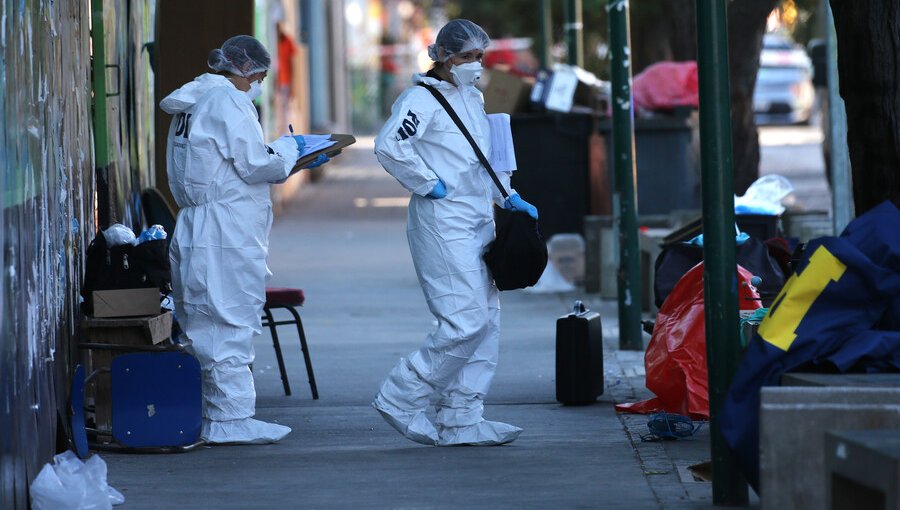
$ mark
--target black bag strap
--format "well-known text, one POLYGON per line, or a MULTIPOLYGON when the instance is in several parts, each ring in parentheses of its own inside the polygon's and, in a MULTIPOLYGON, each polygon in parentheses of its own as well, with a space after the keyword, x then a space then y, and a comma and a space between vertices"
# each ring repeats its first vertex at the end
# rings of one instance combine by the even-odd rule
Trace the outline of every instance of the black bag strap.
POLYGON ((459 117, 444 96, 436 89, 432 86, 424 83, 417 84, 428 90, 437 100, 442 106, 472 146, 479 160, 488 172, 493 181, 505 199, 509 199, 509 195, 498 178, 487 159, 459 117))

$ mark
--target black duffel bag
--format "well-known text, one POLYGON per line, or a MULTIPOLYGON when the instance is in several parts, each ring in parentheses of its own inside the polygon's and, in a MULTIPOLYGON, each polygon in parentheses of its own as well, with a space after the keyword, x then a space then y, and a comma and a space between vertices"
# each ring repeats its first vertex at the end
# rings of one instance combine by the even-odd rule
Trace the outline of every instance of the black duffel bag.
MULTIPOLYGON (((654 284, 655 304, 659 308, 681 278, 692 268, 703 260, 703 246, 687 243, 677 243, 668 247, 661 252, 656 260, 654 284)), ((781 289, 785 283, 786 278, 778 262, 769 252, 764 242, 754 237, 750 237, 743 243, 736 246, 735 255, 736 263, 761 279, 758 289, 762 296, 764 305, 770 301, 781 289)))
POLYGON ((511 290, 524 288, 536 284, 543 273, 548 261, 547 246, 537 221, 523 211, 510 211, 497 207, 495 211, 496 238, 488 247, 484 259, 499 290, 511 290))
POLYGON ((167 251, 168 247, 168 240, 164 239, 146 241, 136 245, 128 244, 109 246, 103 233, 98 232, 86 251, 85 271, 80 293, 83 298, 82 309, 85 314, 93 315, 93 291, 141 288, 158 288, 162 294, 168 295, 171 291, 171 270, 167 251))

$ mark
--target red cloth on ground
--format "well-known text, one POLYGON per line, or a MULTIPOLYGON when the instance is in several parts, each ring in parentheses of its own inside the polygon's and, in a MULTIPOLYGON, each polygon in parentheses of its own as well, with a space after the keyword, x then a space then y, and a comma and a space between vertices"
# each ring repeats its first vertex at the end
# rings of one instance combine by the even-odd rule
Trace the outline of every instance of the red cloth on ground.
MULTIPOLYGON (((709 420, 708 379, 704 309, 703 262, 689 270, 678 282, 659 310, 650 343, 645 354, 646 385, 657 397, 640 402, 617 404, 616 411, 643 414, 662 411, 686 415, 697 420, 709 420)), ((751 273, 738 265, 739 305, 740 310, 755 310, 761 306, 758 294, 750 285, 751 273)))

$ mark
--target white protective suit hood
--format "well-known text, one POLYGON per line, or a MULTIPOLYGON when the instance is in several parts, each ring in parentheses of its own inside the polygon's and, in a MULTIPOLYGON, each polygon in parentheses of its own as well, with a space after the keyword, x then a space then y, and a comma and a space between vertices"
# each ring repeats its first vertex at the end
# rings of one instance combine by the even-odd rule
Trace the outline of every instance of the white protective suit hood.
MULTIPOLYGON (((494 237, 493 205, 504 200, 463 134, 431 93, 422 87, 412 85, 394 103, 390 117, 375 140, 375 152, 384 169, 412 194, 408 210, 407 236, 418 279, 437 326, 428 334, 423 347, 400 360, 382 385, 373 404, 391 426, 413 441, 430 445, 496 445, 514 440, 522 430, 517 427, 483 420, 483 401, 495 372, 499 348, 499 293, 481 256, 494 237), (439 199, 425 197, 440 180, 445 184, 447 196, 439 199), (426 417, 426 409, 433 395, 437 394, 435 423, 426 417)), ((490 159, 490 127, 481 92, 473 86, 460 86, 425 75, 414 75, 413 82, 433 85, 447 99, 485 155, 490 159)), ((510 172, 498 170, 497 175, 509 193, 510 172)))
POLYGON ((268 272, 266 260, 272 217, 270 183, 286 179, 297 157, 296 145, 292 138, 280 139, 266 146, 256 111, 246 94, 221 75, 204 74, 170 94, 159 104, 163 110, 174 115, 168 135, 166 160, 170 189, 180 209, 175 230, 170 239, 170 255, 176 316, 201 365, 204 402, 202 435, 205 440, 215 443, 251 443, 277 441, 291 430, 286 427, 252 420, 255 410, 255 389, 249 365, 255 359, 251 340, 261 332, 261 315, 268 272))

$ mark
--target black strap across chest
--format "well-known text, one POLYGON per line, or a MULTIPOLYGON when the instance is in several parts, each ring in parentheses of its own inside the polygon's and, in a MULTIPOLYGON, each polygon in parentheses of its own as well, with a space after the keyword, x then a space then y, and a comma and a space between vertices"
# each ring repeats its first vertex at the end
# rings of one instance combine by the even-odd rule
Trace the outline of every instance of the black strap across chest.
POLYGON ((505 199, 509 198, 509 194, 505 189, 485 156, 457 114, 444 96, 436 89, 432 86, 424 83, 419 83, 418 85, 428 90, 443 107, 473 148, 479 160, 488 172, 493 181, 505 199))

